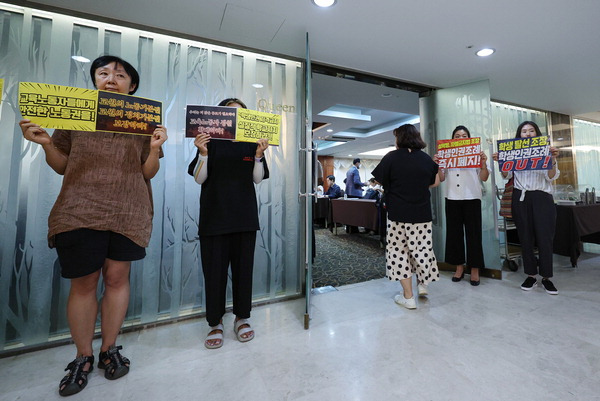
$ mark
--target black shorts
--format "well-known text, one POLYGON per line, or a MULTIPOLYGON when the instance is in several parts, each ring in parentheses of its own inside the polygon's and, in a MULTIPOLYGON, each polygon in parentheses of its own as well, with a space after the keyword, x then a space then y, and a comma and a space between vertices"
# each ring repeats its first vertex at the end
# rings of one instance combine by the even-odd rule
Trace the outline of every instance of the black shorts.
POLYGON ((145 248, 138 245, 123 235, 110 231, 100 231, 83 228, 67 232, 60 233, 55 236, 55 243, 61 268, 61 276, 65 278, 75 278, 82 277, 95 272, 103 267, 106 258, 118 261, 131 261, 143 259, 146 255, 145 248))

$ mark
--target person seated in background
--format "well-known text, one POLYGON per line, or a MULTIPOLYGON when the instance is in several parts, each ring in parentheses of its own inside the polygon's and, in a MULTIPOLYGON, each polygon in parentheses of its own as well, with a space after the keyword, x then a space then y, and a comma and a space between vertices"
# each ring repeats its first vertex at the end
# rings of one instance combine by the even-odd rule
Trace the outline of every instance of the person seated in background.
POLYGON ((374 199, 376 200, 380 198, 382 194, 383 190, 379 184, 374 178, 370 178, 368 182, 369 182, 369 186, 365 193, 365 194, 362 199, 374 199))
POLYGON ((323 197, 324 195, 324 189, 322 185, 318 185, 317 188, 317 197, 323 197))
POLYGON ((327 176, 328 189, 325 193, 324 195, 325 197, 334 198, 338 198, 343 196, 341 188, 336 184, 335 183, 335 177, 332 175, 328 175, 330 176, 327 176))

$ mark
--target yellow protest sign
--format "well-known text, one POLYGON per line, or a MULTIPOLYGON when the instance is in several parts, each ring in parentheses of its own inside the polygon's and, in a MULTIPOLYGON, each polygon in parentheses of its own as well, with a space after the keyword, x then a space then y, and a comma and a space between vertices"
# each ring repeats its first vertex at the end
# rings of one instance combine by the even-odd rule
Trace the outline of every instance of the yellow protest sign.
POLYGON ((22 116, 43 127, 85 131, 94 131, 96 124, 98 91, 94 90, 47 84, 28 82, 20 82, 19 87, 19 105, 22 116))
POLYGON ((3 92, 4 79, 0 79, 0 103, 2 102, 3 92))
POLYGON ((235 139, 239 141, 250 142, 256 142, 260 139, 268 139, 270 145, 278 146, 280 143, 281 115, 240 108, 236 108, 237 112, 236 134, 235 139))
POLYGON ((22 116, 43 127, 83 131, 100 131, 144 135, 152 135, 157 126, 162 124, 162 102, 138 97, 126 94, 39 83, 21 82, 19 86, 19 105, 22 116))

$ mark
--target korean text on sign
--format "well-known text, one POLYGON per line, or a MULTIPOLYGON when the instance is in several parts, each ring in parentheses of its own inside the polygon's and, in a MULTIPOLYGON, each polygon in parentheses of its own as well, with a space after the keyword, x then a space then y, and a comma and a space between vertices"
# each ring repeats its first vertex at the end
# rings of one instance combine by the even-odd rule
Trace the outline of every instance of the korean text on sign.
POLYGON ((236 109, 231 107, 219 106, 188 105, 186 109, 186 137, 194 137, 199 134, 204 133, 215 139, 227 139, 231 140, 235 139, 236 115, 236 109))
POLYGON ((440 168, 479 168, 481 165, 481 138, 477 137, 473 138, 466 138, 443 140, 437 140, 437 149, 438 163, 440 168))
POLYGON ((20 82, 19 87, 19 106, 22 116, 43 127, 87 131, 93 131, 96 125, 97 113, 97 91, 79 88, 30 82, 20 82))
POLYGON ((19 105, 22 116, 43 127, 83 131, 104 131, 129 134, 152 135, 157 125, 161 124, 162 118, 162 102, 124 94, 64 86, 29 82, 20 82, 19 87, 19 105))
POLYGON ((239 108, 237 110, 237 121, 236 140, 248 142, 256 142, 260 139, 267 139, 271 145, 279 146, 280 142, 281 115, 239 108))
POLYGON ((550 142, 548 136, 537 136, 529 138, 517 138, 497 141, 498 153, 498 159, 500 170, 505 172, 510 171, 539 170, 552 169, 550 150, 550 142))

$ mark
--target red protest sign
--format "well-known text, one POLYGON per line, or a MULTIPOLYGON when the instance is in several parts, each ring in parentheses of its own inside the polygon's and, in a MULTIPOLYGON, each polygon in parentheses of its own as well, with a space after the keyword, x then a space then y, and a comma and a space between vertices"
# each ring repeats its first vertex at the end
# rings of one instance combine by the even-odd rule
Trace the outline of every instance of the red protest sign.
POLYGON ((440 168, 477 168, 481 167, 481 160, 480 156, 481 152, 481 138, 478 137, 474 138, 464 138, 444 140, 437 140, 437 149, 438 163, 440 168))

